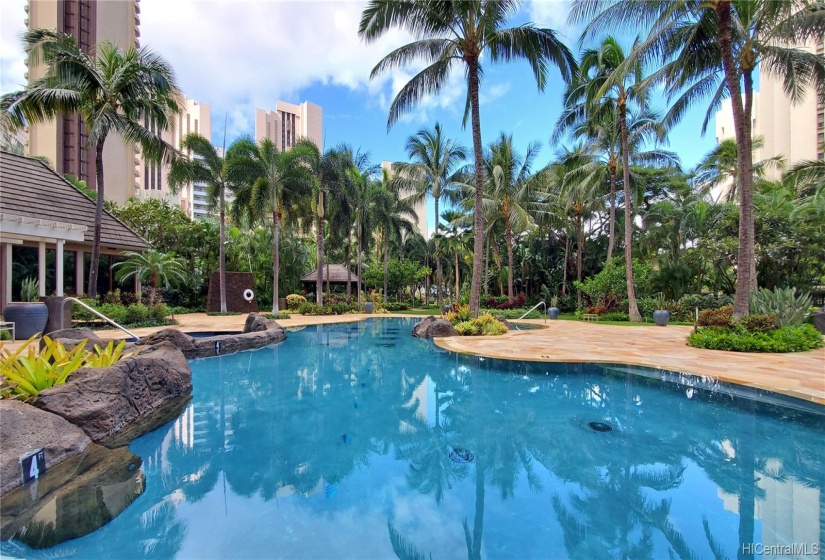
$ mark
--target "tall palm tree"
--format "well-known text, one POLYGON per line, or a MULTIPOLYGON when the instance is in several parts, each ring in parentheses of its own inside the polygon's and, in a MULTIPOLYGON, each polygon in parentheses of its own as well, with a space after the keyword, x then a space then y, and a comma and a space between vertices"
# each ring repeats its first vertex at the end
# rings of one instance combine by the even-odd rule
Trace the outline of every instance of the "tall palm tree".
MULTIPOLYGON (((565 153, 554 163, 547 170, 545 174, 546 185, 551 196, 557 199, 556 205, 561 208, 573 223, 575 228, 577 255, 577 281, 582 282, 583 259, 584 247, 586 240, 584 229, 585 222, 591 218, 594 213, 602 209, 602 199, 599 195, 597 183, 580 180, 577 175, 577 170, 590 162, 591 155, 579 150, 565 153)), ((580 309, 582 305, 582 291, 577 289, 577 304, 580 309)))
POLYGON ((243 214, 249 219, 249 223, 264 222, 271 218, 273 237, 272 253, 273 257, 273 314, 277 315, 279 311, 280 263, 280 231, 286 210, 294 219, 300 215, 299 209, 305 206, 310 194, 305 187, 306 183, 297 179, 297 156, 292 152, 280 152, 274 142, 265 138, 258 144, 247 138, 239 140, 233 144, 233 157, 227 161, 229 177, 238 185, 232 209, 233 217, 237 222, 243 214))
POLYGON ((302 181, 313 193, 311 207, 313 219, 315 220, 317 277, 316 282, 316 305, 323 305, 324 230, 325 204, 325 196, 331 193, 339 193, 345 190, 347 169, 352 165, 352 159, 340 151, 335 149, 323 151, 311 139, 301 139, 291 148, 296 154, 297 160, 302 169, 296 180, 302 181))
POLYGON ((193 133, 185 136, 181 142, 181 150, 192 155, 188 158, 178 158, 171 164, 167 179, 171 191, 175 192, 187 185, 195 183, 205 183, 210 206, 219 208, 219 288, 221 313, 227 313, 226 294, 226 256, 225 252, 226 236, 226 189, 233 187, 228 177, 228 166, 226 162, 233 150, 232 145, 223 157, 218 150, 209 140, 198 134, 193 133))
POLYGON ((382 173, 382 181, 380 187, 373 191, 373 213, 374 223, 380 225, 383 249, 384 283, 383 287, 384 303, 388 302, 389 245, 391 236, 397 238, 400 245, 405 234, 410 235, 415 234, 415 224, 418 219, 417 213, 409 199, 402 198, 388 172, 385 168, 382 173))
POLYGON ((417 40, 390 53, 381 60, 372 71, 371 78, 407 65, 416 60, 422 60, 427 66, 412 78, 398 93, 390 106, 388 122, 389 127, 402 115, 410 110, 427 95, 437 94, 447 81, 451 71, 461 68, 466 72, 468 93, 465 105, 464 124, 470 116, 473 140, 475 173, 474 255, 470 299, 470 311, 477 315, 480 305, 483 246, 483 151, 479 107, 479 94, 482 71, 481 58, 492 63, 523 59, 530 65, 539 89, 543 90, 546 84, 548 63, 557 66, 566 81, 571 78, 576 66, 575 58, 552 30, 528 23, 509 28, 504 27, 509 19, 514 16, 520 7, 520 0, 474 0, 447 2, 399 2, 391 0, 371 0, 362 15, 358 34, 368 42, 374 42, 395 27, 400 27, 415 36, 417 40))
POLYGON ((453 297, 456 302, 459 301, 461 284, 460 279, 460 262, 467 250, 468 235, 469 230, 461 226, 468 221, 468 216, 463 212, 456 210, 450 210, 444 212, 441 217, 448 225, 447 232, 442 237, 440 248, 444 256, 451 257, 453 261, 454 269, 454 273, 453 278, 455 287, 453 297))
MULTIPOLYGON (((414 192, 410 202, 425 200, 428 193, 433 196, 435 208, 435 244, 439 244, 439 230, 440 220, 439 205, 442 195, 448 195, 456 190, 456 185, 459 181, 460 167, 468 155, 466 148, 457 141, 445 137, 440 123, 437 122, 432 130, 422 129, 407 139, 406 150, 411 163, 399 162, 394 165, 399 180, 410 182, 409 186, 414 192)), ((442 275, 440 260, 436 265, 437 300, 441 303, 442 275)))
POLYGON ((154 123, 157 130, 167 130, 179 108, 179 93, 172 68, 163 58, 144 47, 123 49, 106 42, 97 44, 91 54, 83 52, 72 35, 52 30, 32 29, 24 34, 24 44, 33 64, 43 61, 47 67, 45 76, 34 81, 24 90, 5 95, 0 102, 5 122, 17 127, 30 123, 46 122, 60 115, 78 114, 88 134, 87 144, 95 149, 96 175, 96 212, 92 255, 87 292, 90 297, 96 297, 100 254, 102 216, 105 198, 103 156, 106 139, 114 132, 128 145, 139 146, 148 161, 171 161, 176 154, 173 148, 141 125, 141 121, 154 123))
POLYGON ((641 317, 636 300, 633 278, 632 255, 632 235, 633 215, 630 185, 630 147, 628 129, 628 102, 634 102, 644 110, 647 105, 647 92, 643 86, 642 65, 637 61, 627 58, 619 42, 613 36, 608 36, 601 43, 598 48, 588 49, 583 53, 581 64, 574 81, 574 89, 578 91, 577 96, 592 105, 600 105, 604 99, 610 99, 610 105, 615 105, 619 135, 624 196, 624 211, 625 217, 624 230, 626 278, 630 321, 641 322, 641 317))
POLYGON ((515 296, 513 286, 514 276, 513 229, 524 232, 533 221, 532 214, 536 209, 540 175, 532 173, 532 165, 540 149, 540 144, 531 142, 523 156, 514 149, 512 136, 501 133, 498 139, 490 145, 488 154, 485 160, 485 173, 488 183, 484 200, 486 212, 499 214, 503 223, 508 257, 508 296, 511 302, 515 296))
POLYGON ((116 263, 111 268, 119 268, 116 276, 119 283, 134 278, 141 284, 149 283, 151 287, 149 305, 154 305, 157 289, 160 284, 166 288, 185 280, 185 274, 184 261, 170 253, 163 253, 153 249, 149 250, 143 253, 128 251, 121 254, 127 259, 116 263))
POLYGON ((724 0, 701 2, 690 0, 575 0, 571 14, 571 21, 589 21, 585 34, 600 32, 611 26, 621 29, 641 23, 651 28, 648 37, 638 45, 633 58, 662 66, 650 79, 665 84, 667 94, 675 100, 667 118, 672 123, 678 121, 689 107, 705 98, 711 97, 702 131, 726 95, 731 101, 736 141, 740 207, 738 260, 734 315, 737 319, 749 313, 749 293, 756 288, 754 241, 752 116, 754 72, 760 65, 764 72, 782 78, 785 91, 794 102, 801 100, 812 85, 819 96, 825 95, 825 59, 800 47, 810 39, 820 40, 823 33, 822 12, 819 2, 797 2, 793 0, 754 0, 747 2, 724 0))

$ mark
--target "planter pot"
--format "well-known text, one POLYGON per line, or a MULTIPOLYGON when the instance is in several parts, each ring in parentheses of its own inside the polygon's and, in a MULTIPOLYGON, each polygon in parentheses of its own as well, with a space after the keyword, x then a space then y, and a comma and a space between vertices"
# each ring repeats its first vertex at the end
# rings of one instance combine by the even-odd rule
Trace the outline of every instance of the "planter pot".
POLYGON ((39 302, 9 302, 3 310, 4 321, 15 322, 15 334, 16 338, 25 340, 38 333, 43 333, 48 321, 49 315, 48 308, 45 303, 39 302))
POLYGON ((278 298, 278 307, 279 311, 286 311, 287 309, 287 305, 286 298, 278 298))
POLYGON ((655 325, 660 326, 667 326, 670 316, 669 311, 665 310, 657 310, 653 312, 653 317, 655 325))
POLYGON ((547 309, 547 313, 548 317, 552 320, 557 320, 559 316, 560 311, 559 308, 555 307, 551 307, 547 309))
POLYGON ((448 313, 446 312, 452 311, 452 306, 450 305, 445 305, 441 308, 443 313, 448 313))
POLYGON ((366 302, 364 305, 364 309, 365 313, 370 314, 372 314, 374 309, 374 303, 372 302, 366 302))

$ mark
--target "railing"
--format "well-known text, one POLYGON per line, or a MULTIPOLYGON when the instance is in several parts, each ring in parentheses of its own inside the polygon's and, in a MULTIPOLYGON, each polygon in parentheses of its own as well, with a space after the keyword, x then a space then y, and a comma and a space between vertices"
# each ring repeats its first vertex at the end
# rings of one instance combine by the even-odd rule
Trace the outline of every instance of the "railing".
POLYGON ((139 340, 140 337, 101 313, 83 302, 74 297, 66 297, 62 304, 64 305, 68 302, 72 302, 77 304, 104 320, 113 326, 124 332, 134 339, 139 340))
POLYGON ((513 326, 517 328, 517 323, 526 317, 527 315, 540 306, 544 306, 544 321, 546 325, 547 318, 546 320, 547 312, 546 304, 543 300, 539 302, 520 317, 513 322, 513 326))

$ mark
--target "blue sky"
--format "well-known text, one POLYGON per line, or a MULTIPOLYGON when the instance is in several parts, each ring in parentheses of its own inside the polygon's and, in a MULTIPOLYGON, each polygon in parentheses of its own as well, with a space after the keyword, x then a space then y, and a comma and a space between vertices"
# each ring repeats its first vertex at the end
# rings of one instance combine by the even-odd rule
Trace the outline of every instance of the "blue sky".
MULTIPOLYGON (((393 96, 416 69, 405 69, 372 81, 368 73, 383 55, 412 39, 399 30, 369 46, 357 38, 358 19, 366 1, 346 0, 314 1, 236 0, 141 0, 141 42, 171 60, 182 89, 191 98, 211 105, 214 142, 223 142, 223 116, 228 117, 228 139, 254 133, 254 108, 274 109, 276 99, 296 103, 308 100, 323 107, 325 142, 329 146, 343 141, 370 152, 375 161, 405 159, 404 144, 409 135, 440 120, 447 134, 471 146, 470 131, 461 128, 466 91, 462 73, 453 75, 439 97, 429 99, 388 132, 386 127, 387 109, 393 96)), ((550 161, 558 147, 548 145, 553 125, 559 113, 564 86, 557 71, 551 70, 545 92, 538 93, 531 71, 524 62, 485 67, 481 111, 482 135, 485 145, 504 131, 513 134, 516 145, 522 149, 533 140, 544 145, 536 163, 542 165, 550 161)), ((23 84, 24 56, 18 38, 23 29, 25 0, 6 0, 0 4, 0 91, 7 92, 23 84)), ((692 167, 715 143, 712 122, 706 137, 699 136, 705 107, 697 106, 670 135, 670 148, 680 154, 684 167, 692 167)), ((558 31, 575 52, 579 33, 566 22, 569 0, 526 1, 513 23, 530 20, 558 31)), ((639 30, 622 30, 630 38, 639 30)), ((433 226, 432 208, 428 223, 433 226)))

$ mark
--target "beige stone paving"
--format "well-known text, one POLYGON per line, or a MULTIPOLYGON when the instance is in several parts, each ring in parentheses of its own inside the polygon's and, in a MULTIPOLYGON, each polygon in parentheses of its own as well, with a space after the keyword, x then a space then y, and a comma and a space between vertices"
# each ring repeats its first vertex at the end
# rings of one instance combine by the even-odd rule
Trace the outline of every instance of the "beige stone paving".
MULTIPOLYGON (((721 381, 735 383, 772 391, 825 405, 825 348, 807 352, 780 354, 755 354, 698 349, 687 346, 685 339, 693 328, 686 326, 651 327, 615 326, 573 321, 548 321, 546 329, 521 332, 511 332, 499 337, 450 337, 435 339, 437 345, 448 350, 493 358, 536 361, 615 363, 653 367, 714 378, 721 381)), ((531 319, 530 323, 542 323, 531 319)))
MULTIPOLYGON (((670 326, 664 328, 603 325, 573 321, 547 321, 545 329, 510 333, 497 337, 451 337, 436 339, 436 345, 451 351, 501 359, 558 362, 620 363, 658 368, 711 377, 719 380, 767 390, 825 405, 825 349, 801 353, 777 354, 752 354, 696 349, 686 346, 685 339, 692 327, 670 326)), ((246 315, 211 316, 202 313, 177 316, 182 331, 240 331, 243 327, 246 315)), ((350 322, 379 317, 411 317, 407 315, 373 315, 357 314, 337 316, 307 316, 293 315, 291 319, 277 321, 284 327, 350 322)), ((122 332, 115 330, 96 331, 103 338, 122 338, 122 332)), ((138 336, 145 336, 164 327, 133 329, 138 336)), ((543 324, 542 320, 530 320, 525 322, 543 324)), ((9 350, 20 345, 7 343, 9 350)))

